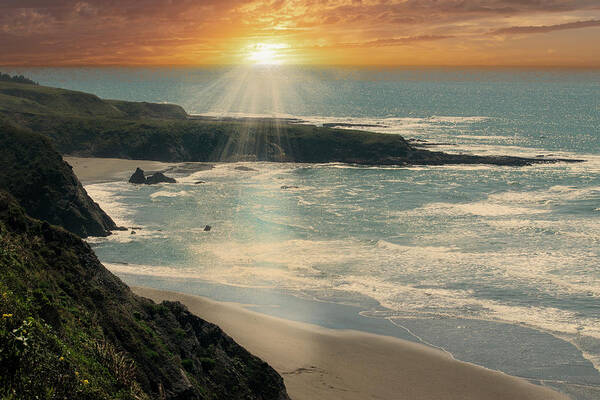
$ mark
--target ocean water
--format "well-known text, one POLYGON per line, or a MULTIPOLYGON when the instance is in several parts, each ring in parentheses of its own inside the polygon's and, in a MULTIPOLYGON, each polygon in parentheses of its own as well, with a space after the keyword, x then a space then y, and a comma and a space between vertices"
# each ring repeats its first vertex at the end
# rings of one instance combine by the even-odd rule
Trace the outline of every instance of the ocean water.
POLYGON ((252 171, 236 170, 241 164, 216 163, 212 170, 171 172, 178 184, 136 187, 121 181, 86 185, 88 192, 119 224, 138 227, 136 236, 126 232, 90 241, 102 262, 128 282, 251 304, 261 312, 336 328, 351 328, 398 336, 441 348, 457 358, 554 386, 577 399, 600 399, 600 70, 470 69, 370 69, 286 67, 247 67, 158 69, 114 68, 98 69, 35 69, 17 70, 45 84, 92 92, 106 98, 178 103, 193 114, 288 116, 313 124, 334 123, 355 124, 368 130, 442 143, 437 149, 475 154, 544 155, 586 159, 585 163, 542 165, 521 168, 486 166, 460 166, 385 168, 330 164, 242 163, 252 171))

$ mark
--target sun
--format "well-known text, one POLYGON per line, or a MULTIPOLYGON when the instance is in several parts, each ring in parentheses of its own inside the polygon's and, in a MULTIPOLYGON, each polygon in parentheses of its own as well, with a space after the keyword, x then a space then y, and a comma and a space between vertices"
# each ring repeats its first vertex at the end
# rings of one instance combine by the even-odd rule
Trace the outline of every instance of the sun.
POLYGON ((278 65, 285 62, 285 57, 282 50, 288 48, 289 46, 280 43, 276 44, 258 43, 248 47, 246 60, 247 59, 248 63, 258 65, 278 65))

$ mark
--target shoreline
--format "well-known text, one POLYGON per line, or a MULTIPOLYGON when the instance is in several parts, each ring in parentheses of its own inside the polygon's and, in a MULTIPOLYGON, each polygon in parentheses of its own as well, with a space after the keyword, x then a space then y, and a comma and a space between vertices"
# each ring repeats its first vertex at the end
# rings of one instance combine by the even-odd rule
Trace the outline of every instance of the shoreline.
POLYGON ((124 180, 126 182, 138 166, 147 173, 162 172, 177 164, 178 163, 169 163, 156 161, 142 160, 135 160, 115 158, 104 158, 88 157, 66 156, 62 157, 72 168, 74 173, 83 185, 124 180))
POLYGON ((458 361, 440 350, 423 345, 392 337, 351 330, 336 330, 300 322, 291 321, 249 310, 239 304, 214 301, 204 297, 142 287, 131 287, 136 294, 158 301, 179 301, 186 305, 191 312, 219 326, 238 343, 268 363, 282 375, 289 393, 293 400, 324 399, 358 400, 369 398, 392 399, 501 399, 568 399, 568 397, 549 388, 530 383, 525 380, 469 363, 458 361))
MULTIPOLYGON (((461 392, 457 398, 497 398, 568 399, 548 387, 539 386, 524 379, 516 377, 472 363, 459 361, 436 349, 391 336, 385 332, 369 333, 365 331, 331 329, 305 322, 296 322, 284 317, 275 316, 234 306, 234 311, 225 308, 229 320, 210 312, 214 307, 205 306, 213 302, 221 307, 231 305, 206 298, 158 289, 138 288, 146 291, 145 296, 157 300, 153 296, 171 296, 187 305, 190 310, 203 318, 215 323, 244 347, 269 363, 286 379, 286 385, 293 387, 299 394, 295 399, 325 399, 336 398, 352 400, 370 398, 371 394, 380 398, 397 398, 395 393, 402 393, 403 389, 389 382, 401 381, 398 386, 405 386, 405 378, 416 382, 427 381, 430 371, 410 370, 415 376, 399 379, 390 370, 408 371, 411 366, 399 361, 379 356, 387 353, 400 354, 405 350, 414 352, 414 346, 420 346, 412 358, 415 364, 428 363, 432 365, 446 358, 451 358, 443 362, 446 369, 456 368, 453 363, 471 366, 464 371, 464 378, 470 382, 473 372, 478 377, 482 369, 492 375, 482 377, 484 382, 493 381, 484 385, 496 385, 496 380, 500 379, 498 385, 503 387, 507 385, 516 392, 509 395, 505 393, 498 397, 477 392, 478 388, 470 388, 471 392, 480 394, 467 397, 461 392), (340 359, 342 351, 318 362, 307 361, 283 360, 277 358, 277 354, 285 354, 286 348, 308 348, 312 344, 306 337, 320 337, 315 345, 330 348, 352 349, 363 346, 364 339, 370 345, 372 337, 378 356, 371 356, 368 351, 363 351, 359 359, 340 359), (272 334, 278 337, 260 344, 260 338, 251 338, 252 332, 245 332, 232 321, 239 317, 239 312, 252 321, 276 321, 281 332, 272 334), (363 360, 368 360, 369 370, 360 372, 337 370, 351 365, 364 366, 363 360), (288 330, 297 328, 303 333, 298 340, 298 333, 288 336, 288 330), (324 387, 321 392, 306 392, 308 387, 324 387), (294 343, 289 346, 268 348, 274 343, 294 343), (350 382, 349 388, 340 384, 335 378, 345 377, 344 382, 350 382), (519 397, 520 390, 533 391, 531 395, 519 397), (537 392, 531 388, 544 389, 544 394, 537 398, 537 392), (368 380, 354 388, 354 382, 362 382, 361 378, 368 380), (348 392, 361 394, 353 397, 348 392), (191 300, 199 300, 202 306, 191 300), (432 359, 432 351, 438 354, 432 359), (507 381, 498 377, 512 378, 507 381), (391 341, 394 345, 383 345, 391 341), (425 361, 417 361, 423 356, 425 361), (325 374, 320 370, 331 371, 325 374), (247 312, 254 316, 249 318, 247 312), (189 305, 190 300, 195 306, 189 305), (311 365, 321 369, 316 370, 311 365)), ((152 171, 168 171, 184 163, 167 163, 139 160, 68 157, 64 159, 72 165, 75 173, 84 185, 112 181, 126 181, 137 166, 152 171)), ((427 384, 421 383, 425 394, 420 398, 421 389, 405 394, 409 399, 450 398, 448 394, 432 394, 428 397, 427 384)), ((442 379, 449 394, 456 377, 442 379)), ((257 322, 257 330, 262 325, 257 322)), ((134 286, 147 286, 143 284, 134 286)))

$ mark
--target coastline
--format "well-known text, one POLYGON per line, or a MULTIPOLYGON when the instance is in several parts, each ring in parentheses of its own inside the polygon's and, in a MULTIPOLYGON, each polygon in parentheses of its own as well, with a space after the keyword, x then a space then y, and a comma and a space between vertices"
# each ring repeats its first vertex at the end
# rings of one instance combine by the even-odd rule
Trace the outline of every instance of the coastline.
POLYGON ((68 164, 72 166, 74 172, 82 184, 88 184, 108 182, 116 180, 123 180, 127 181, 136 168, 139 167, 149 173, 163 171, 175 164, 155 161, 141 160, 134 160, 114 158, 97 158, 69 156, 63 156, 63 158, 68 164))
MULTIPOLYGON (((167 299, 181 301, 195 314, 218 325, 244 347, 270 364, 283 376, 293 400, 335 398, 352 400, 368 398, 453 399, 520 399, 567 399, 568 397, 546 387, 536 385, 525 380, 474 364, 455 360, 449 354, 430 347, 385 335, 352 330, 330 329, 304 322, 298 322, 249 310, 235 304, 211 300, 207 298, 164 290, 138 287, 133 289, 137 294, 159 301, 167 299)), ((125 182, 137 166, 149 171, 168 170, 178 164, 138 160, 65 157, 82 183, 87 184, 119 180, 125 182)))
POLYGON ((333 330, 305 323, 290 321, 248 310, 239 304, 218 302, 203 297, 147 288, 133 287, 136 294, 158 301, 179 301, 186 305, 191 312, 219 326, 237 342, 275 368, 283 377, 290 396, 295 400, 326 399, 356 400, 369 398, 392 399, 398 398, 417 399, 541 399, 567 399, 568 397, 552 390, 500 372, 456 360, 444 352, 419 344, 395 338, 350 330, 333 330))

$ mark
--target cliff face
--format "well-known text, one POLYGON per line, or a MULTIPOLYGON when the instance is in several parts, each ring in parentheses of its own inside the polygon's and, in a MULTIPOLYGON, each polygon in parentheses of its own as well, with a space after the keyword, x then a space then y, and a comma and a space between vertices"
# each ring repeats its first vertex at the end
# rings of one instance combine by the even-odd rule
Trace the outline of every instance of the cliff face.
POLYGON ((180 303, 166 302, 159 304, 134 295, 126 285, 102 266, 89 246, 78 237, 58 227, 30 218, 10 195, 0 191, 0 312, 3 316, 0 322, 0 398, 139 399, 288 399, 282 379, 273 369, 238 345, 217 327, 191 314, 180 303))
POLYGON ((0 188, 12 194, 31 216, 60 226, 82 237, 93 236, 106 236, 117 227, 113 221, 87 194, 70 167, 54 149, 48 137, 16 128, 8 123, 3 123, 0 119, 0 188))

